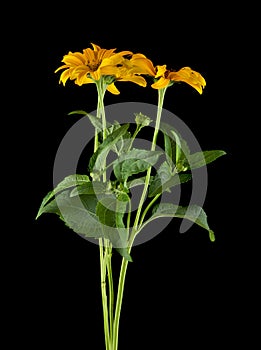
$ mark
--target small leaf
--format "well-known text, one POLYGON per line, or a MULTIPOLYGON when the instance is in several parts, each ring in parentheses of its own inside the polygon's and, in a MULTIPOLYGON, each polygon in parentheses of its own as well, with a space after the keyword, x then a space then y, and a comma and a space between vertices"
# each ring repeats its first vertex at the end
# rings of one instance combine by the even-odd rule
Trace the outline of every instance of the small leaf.
POLYGON ((76 111, 72 111, 67 114, 70 115, 75 115, 73 114, 85 115, 85 117, 88 113, 86 111, 82 110, 74 110, 76 111))
POLYGON ((144 176, 142 177, 131 180, 127 182, 127 188, 131 189, 132 188, 137 186, 144 185, 145 183, 145 181, 146 177, 144 176))
POLYGON ((159 168, 153 180, 150 185, 149 190, 148 197, 153 197, 158 194, 165 192, 163 191, 168 191, 173 187, 189 181, 190 181, 192 177, 191 174, 181 174, 175 173, 174 175, 171 170, 170 165, 165 161, 164 161, 159 168))
POLYGON ((128 251, 128 248, 115 248, 118 253, 128 261, 131 262, 133 262, 133 260, 131 256, 128 251))
POLYGON ((169 164, 173 167, 173 163, 175 165, 177 170, 181 171, 185 170, 183 164, 187 159, 190 153, 190 150, 188 145, 185 139, 181 136, 179 132, 172 127, 171 125, 165 123, 161 123, 161 131, 163 132, 164 136, 165 147, 165 151, 167 155, 167 160, 169 164))
POLYGON ((190 155, 188 159, 188 166, 190 169, 194 169, 202 167, 212 162, 218 158, 226 154, 226 152, 222 150, 213 150, 209 151, 197 152, 195 153, 190 155))
POLYGON ((143 226, 148 223, 156 219, 166 217, 174 217, 187 219, 195 223, 205 229, 209 232, 209 237, 211 241, 215 240, 214 232, 210 229, 207 220, 207 216, 204 210, 200 206, 196 205, 191 205, 187 207, 178 206, 171 203, 160 203, 153 208, 152 215, 143 225, 143 226))
POLYGON ((75 175, 70 175, 65 177, 53 190, 48 192, 47 194, 44 198, 39 209, 37 214, 36 219, 44 212, 43 209, 47 202, 51 200, 57 193, 69 188, 79 185, 85 184, 91 181, 88 176, 86 175, 73 174, 75 175))
POLYGON ((110 134, 107 137, 104 141, 98 148, 96 152, 94 153, 90 159, 89 164, 89 168, 90 172, 99 172, 103 170, 105 163, 106 158, 109 152, 112 148, 127 131, 129 124, 124 124, 124 125, 120 127, 110 134))
POLYGON ((133 148, 133 149, 126 153, 121 155, 113 164, 114 173, 117 179, 122 182, 126 181, 130 176, 143 172, 147 170, 157 162, 159 157, 163 153, 160 151, 151 151, 133 148))

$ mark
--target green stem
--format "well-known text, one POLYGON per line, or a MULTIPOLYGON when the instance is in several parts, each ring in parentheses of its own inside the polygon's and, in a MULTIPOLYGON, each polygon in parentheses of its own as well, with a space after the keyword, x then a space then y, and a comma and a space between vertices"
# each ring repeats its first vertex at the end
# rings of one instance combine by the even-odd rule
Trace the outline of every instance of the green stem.
MULTIPOLYGON (((108 239, 99 239, 100 253, 101 276, 102 280, 102 301, 104 322, 104 326, 105 340, 106 350, 111 350, 111 342, 113 337, 112 333, 113 329, 114 297, 114 291, 112 271, 112 265, 111 261, 112 255, 112 247, 108 239), (108 281, 109 302, 108 302, 106 290, 106 277, 108 281), (109 312, 108 309, 108 303, 109 305, 109 312)), ((97 113, 97 117, 102 119, 103 135, 103 142, 106 137, 106 126, 107 126, 105 114, 104 101, 104 97, 106 89, 106 85, 101 78, 96 84, 98 96, 97 113)), ((103 182, 106 182, 106 169, 103 175, 103 182)), ((104 164, 105 169, 106 164, 104 164)))
POLYGON ((102 303, 103 309, 104 329, 104 330, 106 350, 110 350, 110 335, 108 317, 108 312, 106 286, 106 261, 107 255, 105 250, 104 250, 102 237, 99 239, 100 257, 100 271, 101 283, 102 303))
POLYGON ((104 248, 107 250, 107 270, 108 278, 109 298, 109 317, 110 335, 110 339, 112 342, 113 334, 113 328, 114 308, 114 290, 113 279, 111 257, 112 259, 112 246, 110 242, 108 240, 108 247, 104 248))
MULTIPOLYGON (((158 91, 158 99, 157 114, 155 126, 152 143, 151 148, 152 151, 154 151, 156 147, 156 144, 159 131, 160 123, 162 112, 162 108, 165 94, 167 87, 166 88, 160 89, 158 91)), ((144 202, 145 202, 146 197, 149 184, 152 167, 149 167, 146 174, 145 182, 142 194, 140 200, 135 219, 134 224, 134 228, 138 228, 139 221, 144 202)))
POLYGON ((144 210, 139 223, 139 228, 140 228, 148 211, 158 198, 160 197, 161 193, 160 193, 156 195, 154 195, 156 196, 152 199, 144 210))
MULTIPOLYGON (((118 345, 119 323, 120 317, 123 298, 124 288, 128 263, 128 260, 122 257, 122 261, 118 285, 118 289, 113 327, 113 335, 112 350, 118 350, 118 345)), ((145 201, 148 188, 150 180, 151 166, 147 171, 145 182, 143 190, 135 218, 134 225, 129 240, 129 247, 128 251, 130 254, 134 240, 138 231, 140 215, 141 215, 143 205, 145 201)), ((167 88, 158 90, 158 103, 157 114, 154 132, 151 149, 153 151, 156 147, 156 143, 159 130, 161 116, 164 97, 167 88)), ((141 224, 150 207, 159 196, 155 196, 155 197, 146 208, 141 218, 141 224)))

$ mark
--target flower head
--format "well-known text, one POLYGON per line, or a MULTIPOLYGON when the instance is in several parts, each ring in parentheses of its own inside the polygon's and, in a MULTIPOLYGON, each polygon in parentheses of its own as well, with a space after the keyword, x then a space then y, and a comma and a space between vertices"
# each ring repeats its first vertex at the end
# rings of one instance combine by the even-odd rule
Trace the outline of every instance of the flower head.
POLYGON ((119 64, 124 58, 124 56, 133 54, 129 51, 123 51, 116 53, 115 52, 116 49, 109 49, 109 50, 100 48, 99 46, 92 43, 93 49, 89 48, 83 50, 83 52, 70 52, 63 57, 62 61, 64 64, 54 71, 55 73, 63 69, 65 70, 61 74, 59 82, 65 84, 68 79, 75 80, 75 84, 80 85, 91 83, 99 80, 103 74, 102 69, 107 66, 111 66, 111 70, 106 69, 109 74, 113 74, 113 68, 119 64))
POLYGON ((203 89, 206 85, 206 81, 205 80, 201 74, 193 70, 189 67, 184 67, 182 68, 178 71, 172 71, 167 69, 165 64, 161 66, 156 66, 156 71, 155 78, 158 80, 150 86, 155 89, 160 89, 166 87, 171 84, 175 82, 184 82, 188 84, 194 88, 202 95, 203 89))
POLYGON ((74 80, 76 84, 80 86, 84 84, 95 83, 102 78, 107 86, 107 90, 114 94, 120 94, 114 83, 117 81, 125 81, 132 82, 144 87, 147 83, 145 79, 141 75, 143 71, 140 67, 135 65, 132 59, 133 53, 130 51, 123 51, 116 53, 114 48, 109 50, 100 48, 99 46, 92 43, 93 49, 89 48, 83 50, 83 52, 70 52, 64 56, 62 61, 64 64, 54 71, 55 73, 63 69, 64 70, 61 74, 59 82, 65 84, 68 79, 74 80))
POLYGON ((173 84, 175 82, 184 82, 188 84, 197 90, 201 94, 206 84, 205 80, 201 74, 193 70, 189 67, 184 67, 177 71, 168 70, 166 65, 160 65, 154 66, 151 60, 146 57, 145 55, 141 54, 132 54, 131 61, 133 65, 139 68, 140 73, 146 75, 150 76, 154 78, 154 82, 151 86, 155 89, 161 89, 173 84))

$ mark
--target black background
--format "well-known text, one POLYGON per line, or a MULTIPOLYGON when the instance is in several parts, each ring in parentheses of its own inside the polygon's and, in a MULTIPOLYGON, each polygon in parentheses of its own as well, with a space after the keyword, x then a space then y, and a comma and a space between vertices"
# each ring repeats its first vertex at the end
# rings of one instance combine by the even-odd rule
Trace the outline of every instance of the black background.
MULTIPOLYGON (((224 149, 228 154, 208 166, 208 191, 204 206, 210 226, 216 233, 215 244, 209 241, 207 232, 195 225, 185 234, 179 234, 180 221, 175 220, 159 235, 149 242, 133 248, 133 263, 129 264, 123 303, 120 330, 119 349, 145 349, 184 348, 191 346, 231 345, 245 340, 250 299, 246 289, 252 291, 251 261, 248 242, 245 238, 241 211, 246 204, 243 199, 244 193, 237 175, 242 166, 240 126, 235 111, 241 92, 238 75, 228 68, 236 65, 235 58, 241 49, 238 40, 240 33, 228 25, 229 14, 221 13, 218 20, 210 8, 207 16, 187 9, 175 12, 175 8, 161 10, 156 8, 154 16, 127 18, 109 13, 95 19, 92 10, 81 20, 57 14, 56 20, 50 19, 49 15, 31 27, 36 29, 35 37, 30 30, 31 51, 35 56, 31 65, 33 72, 26 95, 30 105, 25 111, 27 117, 23 143, 26 156, 22 164, 23 174, 28 185, 25 189, 27 199, 20 204, 23 219, 18 219, 16 232, 25 232, 17 242, 19 258, 11 278, 16 308, 10 322, 13 327, 25 326, 21 336, 25 344, 54 346, 61 348, 67 345, 74 349, 104 349, 103 328, 99 276, 99 254, 97 246, 85 240, 70 230, 54 215, 44 215, 35 222, 35 215, 44 196, 52 187, 52 168, 57 149, 65 134, 77 119, 67 116, 68 112, 77 109, 92 111, 96 109, 96 93, 94 84, 81 87, 69 83, 64 87, 58 84, 59 75, 53 72, 60 65, 63 55, 71 51, 81 51, 92 42, 102 47, 143 53, 156 64, 167 64, 169 68, 178 69, 184 66, 189 66, 203 75, 208 83, 202 95, 186 84, 171 88, 166 95, 164 107, 179 116, 192 130, 203 149, 224 149)), ((105 104, 134 101, 156 104, 156 92, 152 89, 144 89, 132 83, 120 83, 116 85, 122 93, 118 96, 106 94, 105 104)), ((114 253, 114 271, 116 276, 120 265, 120 257, 114 253)))

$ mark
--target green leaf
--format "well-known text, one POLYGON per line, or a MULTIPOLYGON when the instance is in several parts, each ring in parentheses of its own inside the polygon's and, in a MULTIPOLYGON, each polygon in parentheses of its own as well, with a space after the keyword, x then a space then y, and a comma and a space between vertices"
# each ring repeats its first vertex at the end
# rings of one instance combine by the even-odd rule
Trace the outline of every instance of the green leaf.
POLYGON ((87 116, 88 114, 86 111, 82 110, 74 110, 76 111, 72 111, 68 113, 68 115, 72 115, 76 114, 83 115, 87 116))
POLYGON ((114 173, 117 179, 122 182, 126 181, 132 175, 140 173, 145 171, 152 166, 157 162, 159 157, 163 153, 160 151, 151 151, 134 148, 128 152, 124 154, 120 155, 113 165, 114 173))
POLYGON ((75 197, 70 197, 70 190, 66 190, 61 193, 56 195, 55 199, 48 204, 44 207, 42 213, 54 213, 58 215, 63 220, 65 224, 75 232, 82 235, 86 237, 99 238, 103 236, 102 226, 98 218, 95 213, 97 204, 97 199, 95 195, 83 195, 75 197))
POLYGON ((188 145, 185 139, 181 136, 179 132, 172 127, 171 125, 165 123, 161 123, 161 131, 163 132, 164 136, 165 151, 167 156, 167 160, 172 169, 174 164, 175 166, 178 171, 182 171, 186 170, 184 163, 186 162, 188 157, 190 153, 190 150, 188 145))
POLYGON ((209 237, 211 241, 215 240, 214 232, 210 229, 207 220, 207 216, 203 208, 197 205, 192 205, 185 207, 180 206, 169 203, 160 203, 153 208, 152 215, 143 225, 143 226, 156 219, 166 217, 174 217, 187 219, 195 223, 205 229, 209 232, 209 237))
POLYGON ((168 191, 173 187, 189 181, 190 181, 192 177, 191 174, 183 174, 173 173, 171 170, 170 165, 166 162, 168 161, 164 161, 159 168, 156 175, 151 183, 149 188, 148 197, 153 197, 158 194, 165 192, 163 191, 168 191))
POLYGON ((125 227, 124 220, 123 222, 124 216, 128 202, 126 193, 122 193, 122 197, 121 195, 119 200, 114 194, 110 194, 101 198, 97 205, 96 210, 96 214, 102 224, 102 228, 104 237, 109 239, 115 249, 123 256, 130 261, 132 260, 128 252, 128 231, 125 227))
POLYGON ((127 131, 128 127, 129 129, 129 124, 124 124, 124 125, 118 128, 113 132, 107 136, 107 137, 104 141, 98 148, 96 152, 94 153, 90 159, 89 164, 89 168, 90 172, 98 172, 98 173, 102 171, 104 167, 106 158, 109 152, 112 148, 127 131))
POLYGON ((211 150, 209 151, 197 152, 193 154, 190 155, 188 159, 188 166, 190 169, 194 169, 202 167, 212 162, 218 158, 226 154, 226 152, 222 150, 211 150))
POLYGON ((142 177, 131 180, 127 182, 127 188, 129 188, 129 189, 137 186, 144 185, 145 183, 145 181, 146 177, 144 176, 142 177))
MULTIPOLYGON (((103 127, 102 123, 98 117, 97 119, 97 117, 90 114, 87 114, 87 116, 89 119, 91 123, 94 127, 95 128, 96 128, 98 132, 102 132, 103 131, 103 127)), ((108 126, 107 124, 106 127, 108 126)))
MULTIPOLYGON (((117 154, 118 155, 122 153, 123 152, 127 151, 128 148, 132 141, 131 138, 131 133, 128 131, 122 135, 117 142, 112 146, 111 150, 117 154)), ((113 132, 121 127, 121 125, 115 120, 113 125, 108 129, 109 134, 113 133, 113 132)))
POLYGON ((130 254, 129 253, 127 246, 126 248, 115 248, 118 253, 128 261, 131 262, 133 262, 133 260, 130 254))
MULTIPOLYGON (((76 110, 69 113, 68 114, 68 115, 72 115, 77 114, 83 115, 88 117, 91 123, 94 127, 95 128, 100 132, 103 130, 103 126, 101 121, 100 120, 100 119, 93 115, 86 112, 87 111, 81 110, 76 110)), ((106 123, 106 128, 110 127, 110 124, 108 123, 106 123)))
POLYGON ((53 190, 48 192, 46 196, 44 198, 39 209, 37 214, 36 219, 44 212, 43 209, 47 202, 51 200, 57 193, 69 188, 79 185, 85 184, 90 182, 89 176, 85 175, 74 174, 72 175, 66 176, 53 190))
POLYGON ((99 181, 94 181, 86 183, 85 183, 76 187, 71 191, 70 196, 71 197, 84 194, 92 195, 96 194, 97 195, 103 194, 105 193, 107 188, 107 184, 103 182, 99 181))

